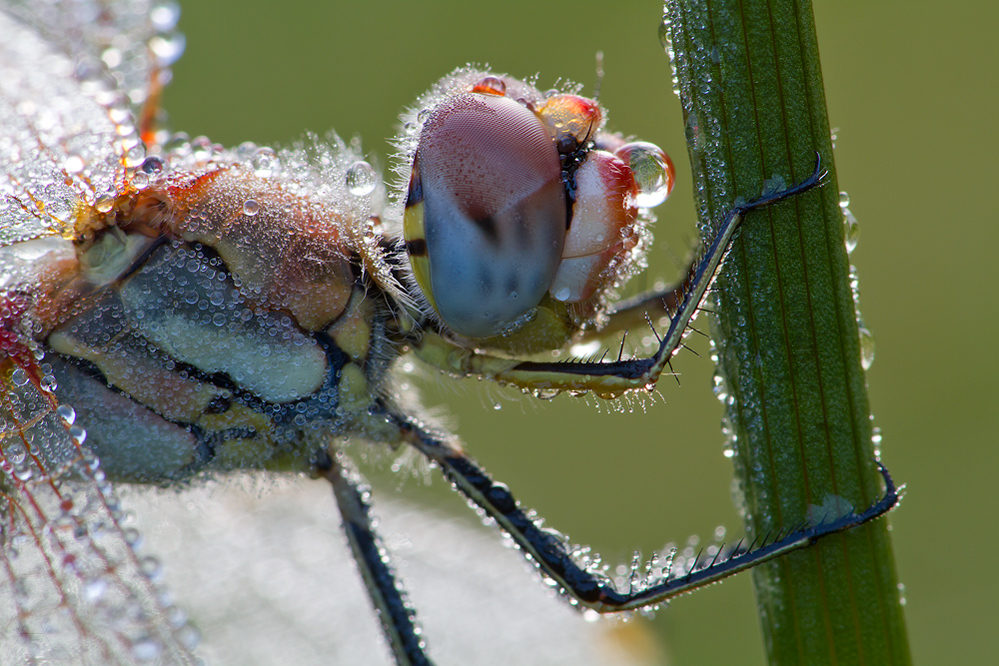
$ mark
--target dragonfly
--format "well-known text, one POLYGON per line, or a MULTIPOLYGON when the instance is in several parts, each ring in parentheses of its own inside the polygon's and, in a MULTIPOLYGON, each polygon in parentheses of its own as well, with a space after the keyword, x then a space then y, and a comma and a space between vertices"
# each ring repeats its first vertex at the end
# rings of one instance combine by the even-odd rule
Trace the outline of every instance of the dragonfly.
POLYGON ((398 664, 432 664, 430 649, 376 527, 369 488, 347 453, 350 442, 365 441, 394 455, 421 456, 524 554, 547 583, 579 609, 601 614, 642 610, 882 515, 897 503, 896 489, 884 467, 885 496, 869 507, 677 562, 670 550, 633 565, 623 583, 597 555, 550 528, 472 458, 461 441, 423 415, 399 388, 399 360, 410 358, 455 378, 476 377, 546 398, 562 393, 610 399, 653 389, 681 347, 739 226, 757 210, 806 194, 823 183, 820 163, 805 181, 732 207, 678 284, 622 302, 615 294, 640 269, 651 242, 651 209, 670 195, 673 165, 662 149, 606 130, 603 107, 571 86, 542 91, 531 82, 473 67, 461 67, 439 81, 403 116, 393 191, 355 148, 332 136, 277 150, 246 143, 234 149, 165 129, 158 122, 159 97, 182 50, 175 5, 114 2, 37 4, 11 3, 3 14, 0 95, 0 384, 0 491, 3 645, 14 663, 196 663, 197 632, 163 589, 155 559, 143 556, 114 488, 127 483, 177 487, 205 477, 247 470, 308 476, 329 482, 342 526, 392 656, 398 664), (659 342, 647 357, 616 350, 595 357, 565 358, 575 343, 615 339, 637 326, 651 326, 659 342))

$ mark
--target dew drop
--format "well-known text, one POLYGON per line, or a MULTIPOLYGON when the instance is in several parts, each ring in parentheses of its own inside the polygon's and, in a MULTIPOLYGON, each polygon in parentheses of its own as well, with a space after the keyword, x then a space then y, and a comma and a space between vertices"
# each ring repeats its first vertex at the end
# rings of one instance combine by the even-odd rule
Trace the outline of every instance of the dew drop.
POLYGON ((15 442, 6 448, 8 449, 4 452, 6 459, 15 465, 19 465, 23 463, 27 456, 27 451, 23 445, 18 442, 15 442))
POLYGON ((366 196, 372 193, 376 188, 378 179, 376 170, 368 163, 364 161, 359 161, 351 165, 346 174, 346 184, 350 193, 354 196, 366 196))
POLYGON ((185 625, 176 630, 175 635, 179 642, 190 650, 192 650, 198 646, 201 640, 201 634, 196 628, 188 624, 185 625))
POLYGON ((67 425, 73 425, 76 418, 76 414, 74 409, 70 405, 62 404, 57 409, 57 414, 63 421, 67 425))
POLYGON ((255 216, 259 211, 259 205, 257 201, 253 199, 246 199, 243 204, 243 213, 248 216, 255 216))
POLYGON ((142 574, 151 580, 157 580, 162 574, 162 569, 159 560, 153 556, 146 556, 141 559, 139 564, 142 574))
POLYGON ((473 90, 476 92, 482 92, 497 95, 504 95, 506 91, 506 85, 504 81, 498 77, 494 76, 486 76, 473 86, 473 90))
POLYGON ((630 142, 621 147, 614 153, 629 165, 638 188, 638 193, 635 197, 635 205, 644 208, 651 208, 664 202, 671 193, 675 178, 675 169, 669 156, 656 145, 646 142, 630 142))
POLYGON ((163 161, 160 157, 154 156, 150 156, 145 159, 140 166, 140 170, 144 173, 151 175, 162 173, 164 166, 163 161))
POLYGON ((159 32, 164 32, 172 30, 176 27, 180 14, 180 9, 176 2, 170 1, 158 3, 152 7, 149 13, 149 19, 152 24, 154 29, 159 32))
POLYGON ((87 435, 86 430, 82 427, 78 425, 72 425, 69 430, 70 437, 72 438, 77 445, 82 445, 86 441, 87 435))
POLYGON ((252 159, 252 166, 256 175, 264 178, 271 177, 279 165, 279 160, 276 153, 272 148, 266 147, 262 147, 257 150, 252 159))
POLYGON ((107 195, 102 195, 96 200, 95 207, 98 212, 105 213, 109 212, 112 209, 114 202, 113 198, 107 195))
POLYGON ((150 49, 156 58, 157 64, 161 67, 167 67, 177 61, 184 52, 186 45, 186 40, 184 34, 179 32, 162 35, 157 35, 153 37, 147 42, 150 49))
POLYGON ((94 603, 103 598, 108 588, 108 584, 106 579, 102 577, 98 577, 88 582, 84 585, 84 598, 89 603, 94 603))
POLYGON ((856 248, 859 236, 859 225, 857 219, 849 209, 844 207, 843 209, 845 246, 848 253, 852 253, 855 248, 856 248))
POLYGON ((13 384, 17 387, 21 387, 27 384, 29 380, 27 373, 21 368, 16 368, 11 375, 11 380, 13 384))
POLYGON ((665 16, 663 20, 658 27, 658 36, 660 44, 664 50, 668 55, 672 55, 672 47, 669 32, 669 23, 665 16))
POLYGON ((68 156, 64 162, 64 168, 68 174, 77 174, 83 171, 85 164, 84 160, 78 155, 74 155, 68 156))
POLYGON ((859 330, 860 336, 861 358, 862 367, 865 371, 870 369, 873 363, 875 355, 875 342, 873 334, 865 327, 860 326, 859 330))
POLYGON ((149 637, 135 641, 132 645, 132 654, 139 662, 149 662, 159 658, 163 650, 161 644, 149 637))

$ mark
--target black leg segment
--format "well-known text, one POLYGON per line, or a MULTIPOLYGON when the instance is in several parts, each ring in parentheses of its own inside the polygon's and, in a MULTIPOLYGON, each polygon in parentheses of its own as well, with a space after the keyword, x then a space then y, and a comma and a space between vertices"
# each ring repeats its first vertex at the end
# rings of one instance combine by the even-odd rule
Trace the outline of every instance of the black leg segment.
POLYGON ((391 564, 387 550, 374 530, 368 499, 369 488, 353 467, 343 456, 337 455, 335 459, 325 458, 317 467, 320 474, 330 481, 342 519, 342 526, 393 655, 399 666, 433 666, 426 653, 426 645, 416 621, 414 609, 408 602, 391 564))
POLYGON ((881 464, 876 463, 886 486, 883 497, 864 511, 823 518, 820 523, 802 526, 767 537, 744 548, 740 545, 703 560, 698 557, 682 571, 665 570, 632 582, 628 592, 618 590, 601 566, 588 564, 593 561, 587 550, 574 546, 560 534, 540 526, 538 519, 521 508, 505 485, 493 481, 484 470, 460 449, 441 440, 412 423, 396 419, 407 440, 441 468, 444 474, 457 489, 494 519, 502 529, 510 535, 528 559, 535 563, 545 577, 554 580, 559 587, 583 606, 603 613, 632 610, 655 605, 812 543, 824 536, 855 527, 883 515, 897 504, 899 495, 890 474, 881 464))

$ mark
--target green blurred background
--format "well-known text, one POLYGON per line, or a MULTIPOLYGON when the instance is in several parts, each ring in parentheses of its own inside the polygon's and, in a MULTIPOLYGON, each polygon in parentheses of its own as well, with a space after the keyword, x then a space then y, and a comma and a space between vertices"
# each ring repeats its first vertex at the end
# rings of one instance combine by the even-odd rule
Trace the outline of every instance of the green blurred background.
MULTIPOLYGON (((968 663, 993 655, 999 576, 995 568, 999 408, 995 252, 999 239, 994 192, 999 150, 997 55, 993 33, 999 11, 922 1, 905 3, 820 2, 815 11, 831 122, 838 131, 836 167, 860 224, 860 244, 851 257, 859 270, 864 320, 876 336, 876 359, 869 375, 872 408, 883 433, 884 460, 908 492, 891 521, 912 646, 917 663, 968 663)), ((606 74, 601 94, 612 128, 655 142, 671 153, 680 173, 673 199, 660 209, 651 269, 638 286, 673 276, 697 238, 679 103, 670 90, 670 69, 655 34, 661 6, 649 2, 368 2, 339 5, 303 1, 200 1, 183 4, 181 26, 189 42, 164 101, 173 127, 229 145, 290 143, 308 130, 363 136, 365 149, 385 168, 398 113, 440 76, 469 61, 521 76, 539 73, 542 88, 563 76, 593 89, 596 51, 603 51, 606 74)), ((623 413, 590 398, 537 401, 495 387, 428 377, 424 393, 427 405, 446 404, 472 454, 555 527, 613 559, 628 562, 635 547, 646 553, 696 533, 708 539, 717 524, 727 525, 730 536, 742 531, 730 497, 731 463, 722 456, 721 408, 710 391, 712 368, 705 343, 695 341, 702 358, 683 353, 676 364, 683 387, 668 379, 661 384, 662 400, 625 402, 623 413)), ((741 576, 672 603, 654 622, 671 664, 764 663, 749 576, 741 576)), ((428 489, 408 482, 403 492, 461 513, 465 504, 438 482, 428 489)), ((384 492, 400 485, 382 472, 369 472, 384 492)))

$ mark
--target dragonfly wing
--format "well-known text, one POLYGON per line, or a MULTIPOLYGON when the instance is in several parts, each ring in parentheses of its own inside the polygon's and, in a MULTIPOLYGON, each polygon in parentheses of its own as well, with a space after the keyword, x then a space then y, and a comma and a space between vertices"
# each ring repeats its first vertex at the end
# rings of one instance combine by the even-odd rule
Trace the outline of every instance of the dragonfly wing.
MULTIPOLYGON (((90 18, 45 4, 12 3, 0 11, 0 241, 0 664, 195 664, 190 648, 197 636, 160 586, 157 559, 139 554, 139 533, 128 525, 123 511, 98 462, 85 447, 85 431, 75 420, 73 410, 55 400, 56 379, 31 340, 28 312, 38 268, 63 241, 59 237, 21 244, 16 241, 61 233, 72 224, 79 211, 121 191, 127 167, 144 154, 134 126, 129 87, 146 86, 152 65, 140 63, 132 74, 115 77, 114 58, 99 41, 114 39, 118 45, 135 43, 136 35, 115 29, 114 10, 104 14, 96 2, 89 7, 90 18)), ((146 52, 146 37, 134 48, 146 52)))
MULTIPOLYGON (((139 554, 139 531, 125 525, 125 515, 96 458, 85 447, 86 430, 74 423, 73 409, 57 403, 52 392, 56 381, 47 365, 35 362, 26 347, 18 348, 7 338, 0 370, 0 616, 0 662, 18 664, 131 664, 135 663, 194 664, 190 648, 198 638, 180 610, 171 604, 159 583, 159 564, 155 557, 139 554)), ((4 322, 5 333, 14 328, 10 319, 4 322)))

